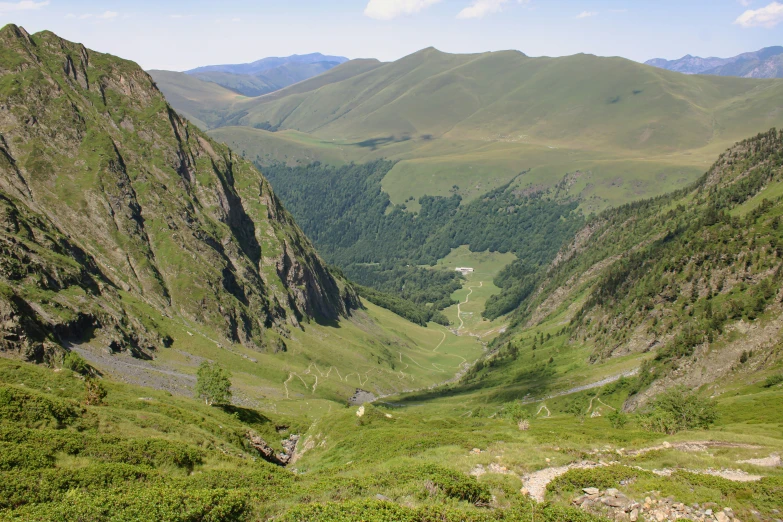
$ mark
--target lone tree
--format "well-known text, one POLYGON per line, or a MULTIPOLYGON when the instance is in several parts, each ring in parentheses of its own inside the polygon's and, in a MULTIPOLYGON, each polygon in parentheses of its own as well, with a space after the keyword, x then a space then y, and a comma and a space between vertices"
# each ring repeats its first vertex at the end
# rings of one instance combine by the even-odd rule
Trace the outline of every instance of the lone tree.
POLYGON ((230 402, 232 396, 231 391, 231 373, 217 365, 204 361, 199 367, 197 374, 196 394, 199 398, 204 399, 205 403, 210 406, 214 404, 226 404, 230 402))

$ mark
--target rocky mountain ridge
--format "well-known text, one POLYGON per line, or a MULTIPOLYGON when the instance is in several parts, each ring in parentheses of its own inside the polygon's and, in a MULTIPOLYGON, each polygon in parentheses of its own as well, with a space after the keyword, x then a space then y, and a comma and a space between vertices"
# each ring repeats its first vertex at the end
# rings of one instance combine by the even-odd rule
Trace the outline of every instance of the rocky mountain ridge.
POLYGON ((676 60, 667 60, 659 58, 648 60, 645 64, 686 74, 699 74, 723 76, 735 76, 749 78, 783 78, 783 46, 774 46, 762 49, 758 51, 745 53, 729 58, 721 58, 713 57, 705 58, 688 55, 676 60))
POLYGON ((308 240, 278 200, 265 178, 252 166, 175 114, 149 76, 135 64, 64 40, 47 31, 32 35, 11 24, 0 30, 0 216, 0 352, 40 362, 60 355, 60 345, 101 336, 111 351, 129 350, 143 358, 170 342, 144 310, 150 306, 164 316, 205 325, 223 339, 259 349, 312 318, 337 319, 360 305, 352 287, 330 273, 308 240))
POLYGON ((516 339, 517 332, 536 332, 546 324, 557 324, 565 346, 587 348, 591 363, 602 363, 619 358, 638 358, 639 369, 626 409, 633 409, 664 389, 681 384, 692 390, 731 378, 752 382, 753 374, 772 367, 780 360, 783 275, 780 201, 783 184, 783 135, 775 129, 739 143, 724 153, 701 179, 685 189, 654 199, 641 201, 602 213, 587 224, 553 262, 543 280, 515 313, 514 326, 500 341, 516 339))

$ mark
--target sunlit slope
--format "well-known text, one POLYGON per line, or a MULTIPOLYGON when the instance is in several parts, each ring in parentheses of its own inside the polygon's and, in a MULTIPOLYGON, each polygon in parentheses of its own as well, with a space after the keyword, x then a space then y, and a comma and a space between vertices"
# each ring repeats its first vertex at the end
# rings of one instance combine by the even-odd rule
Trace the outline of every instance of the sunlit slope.
POLYGON ((250 126, 264 122, 329 138, 362 138, 406 135, 488 140, 515 139, 528 142, 549 141, 578 148, 604 147, 653 152, 661 152, 704 147, 714 140, 733 140, 783 120, 780 108, 783 82, 725 78, 684 76, 622 59, 580 55, 561 58, 533 58, 511 51, 473 55, 449 55, 430 48, 348 79, 327 85, 309 93, 280 97, 274 101, 252 100, 241 105, 248 113, 237 122, 250 126))
POLYGON ((568 173, 580 171, 590 174, 569 195, 581 197, 583 211, 592 212, 641 198, 662 194, 695 180, 727 146, 744 137, 783 124, 783 81, 684 75, 625 60, 581 54, 562 58, 531 58, 514 51, 454 56, 431 48, 311 90, 315 81, 337 73, 339 69, 268 96, 238 101, 226 125, 212 131, 214 137, 244 151, 247 157, 261 163, 360 162, 383 158, 400 161, 382 183, 396 205, 425 194, 448 196, 455 185, 465 202, 507 182, 523 171, 530 171, 520 181, 521 187, 554 186, 568 173), (279 132, 247 131, 251 127, 273 128, 279 132))
POLYGON ((183 115, 203 129, 215 128, 233 124, 246 113, 245 106, 268 102, 283 97, 301 93, 307 93, 329 84, 339 82, 382 65, 379 61, 371 59, 360 59, 347 62, 308 79, 313 73, 305 63, 301 68, 306 70, 295 70, 291 68, 284 70, 272 70, 265 76, 240 75, 222 72, 207 72, 194 75, 180 72, 157 70, 148 71, 169 102, 183 115), (268 93, 262 96, 250 97, 244 96, 235 91, 246 90, 268 93))
POLYGON ((203 129, 208 129, 225 115, 231 112, 231 106, 236 100, 244 97, 215 83, 203 81, 187 74, 173 71, 152 70, 148 71, 169 102, 175 107, 178 112, 203 129))

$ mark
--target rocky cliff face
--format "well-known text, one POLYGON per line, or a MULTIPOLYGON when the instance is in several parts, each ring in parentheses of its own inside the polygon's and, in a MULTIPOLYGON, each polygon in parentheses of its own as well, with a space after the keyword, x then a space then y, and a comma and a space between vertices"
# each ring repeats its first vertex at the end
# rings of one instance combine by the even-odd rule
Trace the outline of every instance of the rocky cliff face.
POLYGON ((215 143, 173 111, 148 75, 132 62, 92 51, 47 32, 31 35, 11 24, 0 31, 0 323, 0 351, 40 361, 53 357, 61 343, 101 333, 113 350, 131 350, 138 356, 148 355, 167 341, 139 311, 151 306, 164 315, 206 325, 230 341, 261 348, 272 330, 281 333, 312 318, 338 319, 359 304, 353 289, 331 274, 257 169, 224 146, 215 143))

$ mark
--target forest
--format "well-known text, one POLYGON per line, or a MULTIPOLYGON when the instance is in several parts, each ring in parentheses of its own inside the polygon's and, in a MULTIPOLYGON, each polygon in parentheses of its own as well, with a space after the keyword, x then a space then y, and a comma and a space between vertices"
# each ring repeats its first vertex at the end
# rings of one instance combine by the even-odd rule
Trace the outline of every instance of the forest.
POLYGON ((520 190, 515 183, 525 172, 511 182, 466 204, 456 193, 448 197, 424 196, 419 199, 420 211, 415 213, 393 204, 381 186, 381 181, 394 165, 391 161, 379 160, 374 162, 336 167, 318 163, 294 167, 278 164, 262 168, 283 202, 329 263, 336 265, 351 279, 361 285, 405 299, 417 305, 428 305, 437 312, 454 303, 450 295, 461 286, 460 276, 454 272, 433 268, 437 261, 459 246, 468 244, 471 251, 513 252, 518 259, 503 271, 496 282, 503 292, 489 301, 485 315, 491 319, 512 311, 531 291, 539 271, 553 259, 564 242, 568 241, 585 222, 578 209, 578 201, 556 199, 549 190, 540 191, 520 190))

